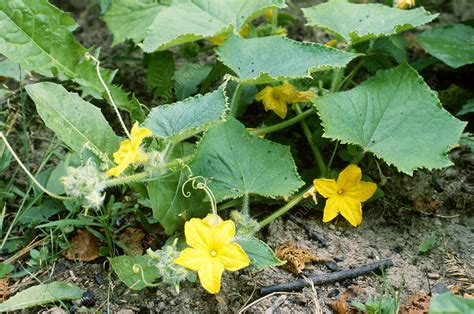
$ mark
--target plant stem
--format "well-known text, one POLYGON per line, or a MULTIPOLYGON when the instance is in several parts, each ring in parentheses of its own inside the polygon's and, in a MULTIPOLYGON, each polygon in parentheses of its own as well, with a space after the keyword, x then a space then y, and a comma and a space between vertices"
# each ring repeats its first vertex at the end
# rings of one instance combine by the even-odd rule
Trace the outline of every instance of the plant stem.
POLYGON ((338 142, 337 140, 335 145, 329 161, 327 167, 328 171, 331 168, 333 160, 335 156, 339 145, 339 140, 338 142))
POLYGON ((344 73, 344 68, 341 67, 341 68, 336 69, 333 75, 331 83, 330 92, 333 93, 337 91, 341 81, 342 77, 344 73))
POLYGON ((278 10, 279 9, 275 8, 273 9, 272 10, 272 24, 275 29, 278 27, 278 10))
POLYGON ((5 145, 19 165, 25 172, 28 176, 39 189, 51 197, 62 200, 66 200, 68 198, 54 194, 47 189, 40 183, 36 180, 35 176, 29 171, 17 155, 11 146, 2 132, 0 132, 0 139, 4 141, 5 145))
POLYGON ((305 111, 292 118, 271 126, 257 129, 250 132, 251 134, 256 135, 262 135, 278 131, 285 128, 293 125, 303 120, 317 111, 313 108, 310 109, 305 111))
MULTIPOLYGON (((147 178, 150 174, 146 172, 140 172, 140 173, 108 180, 104 182, 106 188, 107 187, 111 187, 119 185, 136 182, 143 179, 147 178)), ((185 157, 178 159, 174 160, 164 164, 164 168, 166 169, 170 169, 177 166, 182 165, 189 161, 194 157, 192 156, 185 156, 185 157)))
MULTIPOLYGON (((300 123, 304 133, 309 143, 314 155, 321 175, 322 175, 323 177, 326 172, 326 168, 325 163, 323 157, 316 144, 314 143, 311 131, 310 131, 309 127, 306 122, 307 121, 301 120, 300 123)), ((297 115, 302 115, 302 112, 303 113, 299 104, 295 104, 294 106, 295 112, 296 110, 297 115)))
POLYGON ((248 215, 249 211, 249 196, 248 194, 244 194, 242 201, 242 212, 245 214, 243 215, 248 215))
POLYGON ((237 113, 241 92, 243 85, 239 82, 238 82, 232 98, 231 105, 231 115, 235 117, 237 113))
POLYGON ((351 82, 352 78, 357 74, 361 67, 362 67, 363 63, 364 62, 360 61, 359 62, 351 71, 342 81, 340 84, 341 88, 341 90, 344 90, 347 86, 347 84, 351 82))
POLYGON ((266 218, 259 223, 260 228, 262 228, 270 223, 274 220, 286 213, 288 211, 295 206, 304 199, 304 195, 307 191, 308 190, 306 187, 305 189, 294 197, 282 207, 266 218))

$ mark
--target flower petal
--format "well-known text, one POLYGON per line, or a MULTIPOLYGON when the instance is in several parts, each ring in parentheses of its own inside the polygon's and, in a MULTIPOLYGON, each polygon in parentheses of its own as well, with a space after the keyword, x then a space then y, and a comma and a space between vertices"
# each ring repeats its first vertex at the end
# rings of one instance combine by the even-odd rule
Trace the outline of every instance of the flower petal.
POLYGON ((200 219, 196 218, 192 218, 191 220, 186 222, 184 227, 185 233, 186 243, 190 246, 196 249, 200 249, 210 251, 213 244, 213 233, 212 228, 206 223, 200 219))
POLYGON ((328 222, 334 219, 340 213, 339 208, 339 204, 337 200, 340 197, 331 197, 326 200, 326 204, 324 209, 323 218, 323 222, 328 222))
POLYGON ((221 280, 222 274, 224 270, 224 267, 221 261, 217 258, 211 258, 209 261, 201 265, 200 269, 198 270, 198 274, 202 287, 211 293, 215 294, 219 292, 221 287, 221 280))
POLYGON ((260 101, 261 101, 266 98, 270 96, 273 90, 274 89, 270 86, 268 86, 266 87, 256 94, 255 99, 255 100, 260 101))
POLYGON ((362 220, 362 209, 361 202, 358 200, 350 197, 344 196, 340 196, 338 201, 339 205, 339 210, 341 214, 349 223, 355 227, 361 224, 362 220))
POLYGON ((352 187, 356 186, 360 181, 362 176, 361 169, 356 165, 352 164, 348 166, 339 174, 337 182, 340 187, 344 190, 349 189, 352 187))
POLYGON ((181 253, 179 257, 174 260, 174 263, 190 269, 196 271, 204 264, 210 262, 211 257, 208 251, 204 250, 200 250, 192 248, 185 248, 181 253))
POLYGON ((334 179, 315 179, 313 182, 315 188, 317 192, 326 198, 329 198, 337 194, 340 189, 339 185, 337 183, 334 179))
POLYGON ((212 238, 213 242, 211 248, 217 251, 231 242, 235 236, 236 230, 234 223, 230 220, 227 220, 212 228, 212 238))
POLYGON ((376 184, 372 182, 366 182, 362 181, 354 187, 348 188, 344 190, 344 195, 351 196, 349 197, 354 198, 362 202, 363 202, 369 199, 375 192, 377 188, 376 184))
POLYGON ((217 255, 220 260, 225 268, 226 269, 232 271, 236 271, 243 268, 249 266, 250 262, 249 258, 239 244, 235 243, 231 243, 222 247, 222 248, 218 250, 217 255))

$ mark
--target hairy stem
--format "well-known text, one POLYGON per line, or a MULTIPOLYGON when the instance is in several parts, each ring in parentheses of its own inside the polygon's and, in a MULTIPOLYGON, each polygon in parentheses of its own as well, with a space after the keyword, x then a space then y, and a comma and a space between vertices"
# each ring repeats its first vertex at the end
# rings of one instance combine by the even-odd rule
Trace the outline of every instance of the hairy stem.
MULTIPOLYGON (((300 123, 304 133, 309 143, 314 155, 321 175, 322 175, 323 177, 326 172, 326 168, 325 164, 324 159, 319 149, 313 140, 312 134, 305 120, 301 120, 300 123)), ((297 114, 300 115, 303 113, 299 104, 295 104, 294 107, 297 114)))
POLYGON ((270 133, 275 132, 293 125, 305 119, 316 112, 317 111, 313 108, 310 109, 305 111, 300 114, 299 114, 292 118, 271 126, 257 129, 250 132, 251 134, 256 135, 262 135, 270 133))

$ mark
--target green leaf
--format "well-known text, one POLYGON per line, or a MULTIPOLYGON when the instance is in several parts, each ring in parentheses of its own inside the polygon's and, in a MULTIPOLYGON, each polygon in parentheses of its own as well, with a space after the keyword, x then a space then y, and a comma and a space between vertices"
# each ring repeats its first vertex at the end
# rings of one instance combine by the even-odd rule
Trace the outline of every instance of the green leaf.
POLYGON ((424 240, 420 245, 417 252, 426 253, 434 248, 436 244, 437 240, 436 236, 435 235, 431 235, 425 239, 424 240))
POLYGON ((112 34, 113 34, 113 45, 123 42, 128 39, 132 39, 136 43, 142 42, 145 37, 146 31, 153 22, 157 15, 165 6, 161 5, 155 0, 113 0, 111 5, 103 18, 112 34))
POLYGON ((291 40, 283 36, 272 36, 248 39, 243 39, 237 36, 230 36, 217 50, 218 59, 233 70, 241 81, 247 84, 253 83, 258 84, 279 80, 310 77, 311 72, 340 67, 344 67, 348 62, 358 56, 358 54, 349 53, 319 44, 313 43, 303 43, 291 40))
POLYGON ((172 97, 171 87, 173 86, 173 76, 175 72, 175 65, 172 51, 159 51, 161 52, 156 52, 150 55, 147 70, 147 86, 148 90, 154 90, 154 95, 160 97, 166 97, 165 102, 172 97))
POLYGON ((444 293, 446 294, 435 295, 431 300, 429 308, 429 314, 451 314, 474 313, 474 300, 458 297, 451 293, 444 293))
POLYGON ((460 67, 464 65, 474 63, 474 51, 473 47, 474 43, 474 28, 463 24, 454 24, 452 25, 447 25, 437 26, 417 36, 417 42, 429 53, 442 61, 451 67, 456 68, 460 67))
POLYGON ((26 86, 26 91, 35 103, 38 113, 45 123, 47 127, 54 131, 57 137, 67 145, 74 151, 80 151, 86 144, 94 150, 110 156, 119 146, 120 139, 114 132, 102 114, 100 109, 85 101, 74 93, 70 93, 60 85, 49 82, 44 82, 26 86))
POLYGON ((474 111, 474 98, 467 100, 466 104, 464 104, 462 108, 456 115, 459 116, 465 115, 469 113, 473 113, 474 111))
POLYGON ((229 118, 229 120, 208 130, 199 144, 195 159, 192 165, 193 174, 203 176, 209 180, 208 185, 218 201, 240 197, 244 195, 253 194, 274 198, 279 197, 288 197, 303 185, 296 171, 295 165, 291 155, 289 147, 274 143, 251 135, 245 130, 245 126, 233 118, 229 118))
POLYGON ((31 287, 22 291, 11 297, 6 301, 0 304, 0 312, 15 311, 59 301, 64 300, 74 300, 79 299, 82 297, 84 290, 77 286, 69 283, 61 282, 56 281, 48 284, 43 284, 31 287))
POLYGON ((1 173, 6 169, 8 168, 11 162, 12 158, 11 154, 7 148, 3 141, 0 141, 0 173, 1 173))
POLYGON ((14 267, 13 265, 3 262, 1 263, 0 264, 0 279, 4 278, 7 275, 11 272, 13 271, 14 267))
POLYGON ((177 100, 182 100, 194 94, 198 91, 198 85, 208 76, 211 71, 212 67, 206 64, 186 63, 181 66, 174 74, 173 78, 175 82, 176 96, 177 100))
POLYGON ((142 272, 134 273, 133 268, 134 264, 140 265, 143 270, 143 276, 148 283, 153 283, 158 277, 157 267, 149 263, 151 258, 147 255, 139 256, 128 256, 124 255, 113 258, 109 258, 110 263, 113 269, 118 276, 121 281, 127 285, 130 289, 135 290, 141 290, 146 287, 147 287, 146 283, 142 280, 142 272))
POLYGON ((148 29, 143 44, 143 48, 145 52, 152 52, 159 49, 161 50, 166 48, 216 35, 233 29, 237 32, 249 21, 258 14, 269 8, 281 8, 286 7, 284 0, 186 0, 184 1, 176 1, 170 6, 161 9, 148 29))
MULTIPOLYGON (((48 77, 68 78, 80 84, 86 93, 98 98, 105 94, 105 90, 100 82, 95 69, 95 63, 91 60, 85 60, 86 50, 80 43, 76 41, 71 32, 78 26, 68 14, 63 12, 52 5, 46 0, 11 0, 9 1, 0 1, 0 43, 0 53, 5 55, 10 60, 21 65, 26 70, 33 71, 48 77)), ((128 97, 125 92, 111 84, 115 72, 102 70, 102 74, 106 82, 112 90, 117 106, 138 116, 140 110, 135 103, 128 101, 128 97)))
POLYGON ((165 233, 169 235, 182 228, 187 219, 198 217, 202 217, 209 213, 210 207, 209 203, 204 202, 206 195, 203 191, 191 189, 189 184, 185 191, 189 196, 188 198, 182 194, 182 185, 189 177, 189 173, 186 169, 153 181, 148 184, 148 191, 154 218, 158 220, 165 230, 165 233))
POLYGON ((20 74, 23 80, 27 72, 23 71, 20 72, 20 68, 19 65, 13 62, 8 59, 4 59, 6 60, 0 61, 0 77, 4 77, 11 78, 17 81, 20 81, 20 74))
POLYGON ((416 169, 424 167, 428 169, 441 168, 452 164, 445 153, 457 143, 466 124, 454 117, 442 108, 436 95, 427 85, 414 69, 406 64, 402 64, 396 68, 379 72, 374 76, 350 91, 341 92, 317 98, 313 100, 319 112, 325 132, 324 136, 341 142, 360 145, 364 150, 372 153, 397 167, 400 171, 410 174, 416 169))
POLYGON ((235 240, 242 248, 250 259, 251 261, 250 267, 257 269, 262 269, 270 267, 279 266, 287 263, 278 259, 275 255, 272 249, 265 243, 257 238, 237 237, 235 240))
POLYGON ((48 198, 43 201, 40 205, 36 206, 29 207, 25 210, 23 212, 21 216, 18 220, 19 223, 23 225, 27 225, 28 227, 32 227, 44 222, 48 221, 49 218, 58 213, 64 208, 62 204, 58 201, 53 199, 48 198))
POLYGON ((308 20, 308 25, 320 27, 334 34, 350 43, 360 42, 373 38, 394 34, 402 31, 420 26, 430 22, 436 18, 439 14, 431 14, 423 8, 419 8, 408 10, 404 10, 393 8, 380 4, 355 4, 351 3, 346 0, 331 0, 331 1, 309 8, 303 9, 304 14, 308 20))
POLYGON ((225 118, 226 102, 226 97, 224 93, 224 89, 222 87, 212 92, 204 95, 200 95, 169 105, 163 105, 153 108, 146 120, 144 126, 152 131, 154 136, 176 143, 205 130, 214 124, 222 122, 225 118))

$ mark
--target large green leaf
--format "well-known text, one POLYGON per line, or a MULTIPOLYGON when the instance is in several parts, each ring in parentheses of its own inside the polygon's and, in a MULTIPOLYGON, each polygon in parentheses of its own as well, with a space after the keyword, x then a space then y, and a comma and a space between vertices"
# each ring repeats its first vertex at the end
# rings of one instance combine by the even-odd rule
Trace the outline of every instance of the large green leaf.
POLYGON ((286 6, 284 0, 183 0, 176 1, 170 6, 161 9, 157 14, 153 22, 148 28, 143 44, 144 51, 148 52, 152 52, 158 49, 165 49, 172 46, 216 35, 223 32, 233 29, 240 30, 244 24, 261 12, 269 8, 282 8, 286 6))
POLYGON ((401 171, 410 174, 417 168, 441 168, 452 164, 447 157, 446 152, 457 143, 466 124, 452 116, 442 107, 436 95, 426 84, 416 71, 406 64, 402 64, 396 68, 379 72, 374 76, 350 91, 336 93, 322 97, 313 100, 319 112, 325 131, 324 136, 333 139, 348 143, 361 145, 365 151, 371 152, 383 159, 388 163, 394 165, 401 171))
POLYGON ((145 122, 145 127, 149 128, 153 133, 153 135, 173 142, 177 142, 203 131, 212 125, 221 122, 225 120, 226 98, 223 87, 204 95, 200 95, 169 105, 162 105, 152 109, 145 122))
POLYGON ((0 304, 0 312, 5 312, 16 311, 36 306, 40 306, 46 304, 63 300, 74 300, 79 299, 82 297, 84 290, 77 286, 66 282, 53 282, 48 284, 42 284, 28 288, 18 293, 4 302, 0 304))
POLYGON ((357 55, 315 43, 303 43, 291 40, 283 36, 272 36, 249 39, 243 39, 237 36, 233 36, 225 41, 223 45, 218 48, 217 53, 220 60, 234 71, 240 80, 246 83, 251 83, 258 84, 278 80, 309 77, 311 72, 339 67, 343 67, 357 55))
POLYGON ((209 129, 199 144, 196 156, 192 166, 193 174, 203 176, 209 180, 208 185, 218 201, 250 194, 255 194, 267 197, 288 197, 304 184, 297 174, 295 165, 288 147, 265 140, 251 135, 245 130, 245 126, 232 117, 226 122, 209 129))
POLYGON ((279 266, 285 264, 286 262, 278 259, 275 255, 273 251, 267 244, 260 240, 256 238, 241 237, 237 237, 235 240, 243 249, 250 259, 251 261, 250 267, 257 269, 262 269, 270 267, 279 266))
POLYGON ((439 295, 435 295, 431 300, 429 308, 429 314, 456 314, 461 313, 470 314, 474 313, 474 300, 466 298, 462 298, 451 293, 447 293, 439 295))
POLYGON ((120 138, 115 134, 102 114, 100 109, 85 101, 74 93, 70 93, 60 85, 49 82, 44 82, 26 86, 26 91, 35 103, 38 113, 45 123, 47 127, 54 131, 58 138, 68 145, 74 151, 80 151, 87 143, 94 151, 104 153, 110 156, 119 146, 120 138))
POLYGON ((393 8, 380 4, 355 4, 351 3, 346 0, 332 0, 327 3, 322 4, 309 8, 303 9, 304 14, 308 20, 308 24, 312 26, 317 26, 327 30, 344 39, 348 42, 358 42, 385 35, 390 35, 425 24, 430 22, 438 16, 438 14, 431 14, 422 8, 418 8, 409 10, 404 10, 393 8))
POLYGON ((108 10, 103 18, 112 34, 113 34, 113 45, 123 42, 128 39, 132 39, 136 43, 142 42, 145 38, 146 31, 153 22, 157 15, 164 6, 156 0, 113 0, 108 10))
POLYGON ((452 67, 457 68, 464 65, 474 63, 474 28, 461 24, 437 26, 420 34, 417 38, 417 42, 430 54, 452 67))
POLYGON ((128 256, 124 255, 113 258, 109 258, 110 263, 113 269, 122 282, 126 284, 130 289, 135 290, 141 290, 148 286, 143 280, 143 278, 149 283, 153 283, 158 277, 158 273, 155 265, 149 263, 151 258, 147 255, 139 256, 128 256), (141 272, 134 272, 133 265, 139 265, 143 271, 143 277, 141 272))
POLYGON ((153 181, 148 184, 148 191, 154 217, 158 220, 165 230, 166 234, 172 234, 176 231, 182 229, 186 220, 195 217, 204 217, 210 210, 210 204, 204 201, 206 196, 204 192, 200 190, 192 190, 188 184, 185 190, 188 196, 183 195, 182 186, 189 177, 189 171, 183 170, 153 181))
MULTIPOLYGON (((75 81, 81 85, 85 93, 98 98, 105 94, 105 90, 99 80, 92 60, 84 60, 87 50, 78 42, 74 38, 71 32, 78 26, 68 14, 63 12, 52 5, 46 0, 10 0, 0 2, 0 52, 6 56, 12 61, 19 64, 26 70, 33 71, 48 77, 58 77, 62 79, 68 78, 75 81)), ((111 82, 115 73, 110 71, 102 70, 105 81, 109 84, 118 106, 123 109, 138 114, 139 109, 135 103, 129 101, 126 93, 117 87, 112 86, 111 82)))

